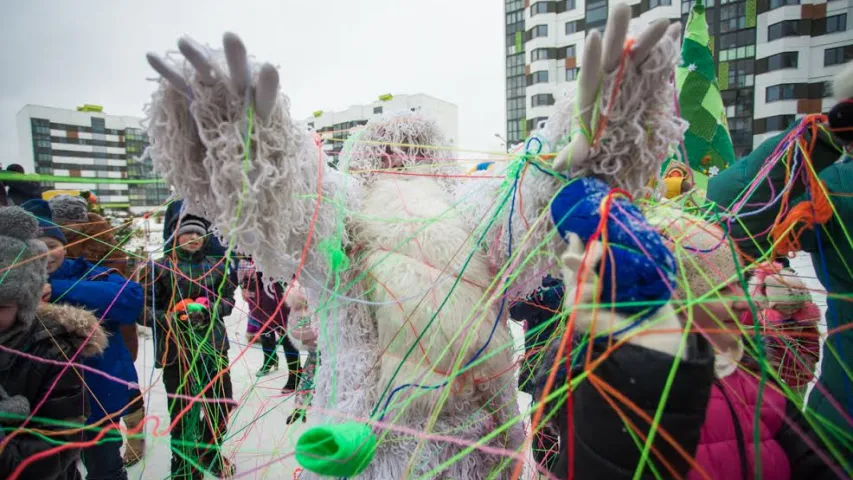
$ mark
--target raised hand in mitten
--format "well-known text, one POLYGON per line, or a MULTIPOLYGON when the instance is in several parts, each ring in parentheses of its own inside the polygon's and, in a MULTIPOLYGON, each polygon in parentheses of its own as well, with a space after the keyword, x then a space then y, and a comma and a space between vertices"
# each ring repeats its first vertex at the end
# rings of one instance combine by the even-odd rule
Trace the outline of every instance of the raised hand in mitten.
POLYGON ((267 120, 272 112, 278 92, 279 80, 278 72, 272 64, 264 62, 256 79, 252 79, 253 73, 250 68, 246 49, 241 39, 235 34, 228 32, 223 35, 223 46, 229 72, 224 71, 218 63, 212 60, 209 52, 190 37, 183 37, 178 42, 178 48, 194 70, 186 69, 182 72, 178 70, 175 63, 155 53, 148 53, 147 58, 149 63, 168 83, 191 98, 201 89, 226 88, 232 93, 230 100, 248 100, 262 120, 267 120))
POLYGON ((663 19, 653 22, 632 42, 626 42, 631 15, 630 6, 622 4, 611 9, 603 40, 595 30, 587 38, 576 95, 576 115, 571 130, 570 144, 558 154, 554 164, 555 169, 562 170, 569 168, 572 176, 597 175, 612 186, 624 188, 634 195, 646 185, 667 154, 671 143, 679 141, 686 126, 674 111, 674 86, 670 78, 678 59, 680 24, 663 19))
POLYGON ((316 244, 329 236, 338 225, 334 202, 323 203, 317 213, 311 196, 322 190, 324 198, 335 196, 336 187, 343 184, 340 173, 327 171, 324 154, 313 136, 293 119, 289 111, 289 99, 280 92, 278 72, 272 64, 253 61, 237 34, 225 33, 221 48, 203 47, 186 36, 178 41, 179 54, 164 56, 148 53, 148 62, 162 76, 148 109, 148 135, 151 140, 150 155, 157 170, 184 200, 188 212, 203 217, 211 223, 211 230, 226 244, 251 257, 266 281, 285 281, 290 279, 296 265, 303 263, 310 268, 324 256, 315 255, 316 248, 311 248, 306 259, 302 258, 306 242, 316 244), (313 230, 303 228, 311 217, 315 217, 313 230))

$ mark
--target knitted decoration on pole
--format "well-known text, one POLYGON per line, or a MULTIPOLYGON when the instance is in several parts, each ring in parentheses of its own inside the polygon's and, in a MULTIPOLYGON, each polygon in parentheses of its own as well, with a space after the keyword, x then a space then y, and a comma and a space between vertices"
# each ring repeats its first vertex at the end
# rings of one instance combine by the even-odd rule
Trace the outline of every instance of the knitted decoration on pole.
POLYGON ((689 128, 685 135, 684 142, 688 162, 691 168, 710 176, 714 176, 735 161, 735 155, 727 124, 725 110, 716 76, 714 59, 710 47, 710 37, 706 21, 705 10, 701 0, 697 0, 688 19, 682 49, 682 62, 676 69, 676 85, 679 92, 679 105, 682 117, 690 123, 689 128))

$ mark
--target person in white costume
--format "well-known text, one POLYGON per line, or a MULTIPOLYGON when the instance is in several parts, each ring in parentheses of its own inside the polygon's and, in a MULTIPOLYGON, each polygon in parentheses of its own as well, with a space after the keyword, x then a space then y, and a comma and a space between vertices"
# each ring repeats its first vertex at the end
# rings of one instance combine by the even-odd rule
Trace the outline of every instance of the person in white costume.
MULTIPOLYGON (((273 65, 251 62, 239 37, 225 33, 222 51, 203 47, 186 37, 177 42, 182 56, 149 55, 149 61, 162 77, 148 111, 150 153, 157 169, 185 200, 188 210, 210 220, 223 242, 252 257, 267 281, 288 281, 297 272, 313 298, 309 301, 323 321, 317 342, 322 361, 317 370, 312 422, 377 421, 415 431, 453 436, 473 443, 488 436, 487 446, 519 452, 525 439, 516 399, 513 341, 506 323, 509 291, 518 296, 533 291, 547 272, 559 272, 557 255, 565 246, 547 215, 550 200, 567 180, 559 171, 568 167, 569 175, 592 175, 639 195, 684 129, 673 108, 674 90, 670 77, 678 57, 680 26, 655 21, 626 48, 630 8, 615 8, 603 38, 595 31, 588 38, 578 96, 568 99, 527 145, 538 154, 556 153, 568 143, 552 167, 529 155, 505 169, 505 178, 457 180, 443 137, 436 123, 413 111, 374 118, 346 147, 338 170, 329 167, 315 137, 291 119, 288 98, 279 92, 279 75, 273 65)), ((428 440, 392 428, 381 430, 375 456, 360 477, 376 479, 436 477, 462 479, 509 477, 513 465, 505 457, 477 449, 450 463, 464 446, 428 440)))

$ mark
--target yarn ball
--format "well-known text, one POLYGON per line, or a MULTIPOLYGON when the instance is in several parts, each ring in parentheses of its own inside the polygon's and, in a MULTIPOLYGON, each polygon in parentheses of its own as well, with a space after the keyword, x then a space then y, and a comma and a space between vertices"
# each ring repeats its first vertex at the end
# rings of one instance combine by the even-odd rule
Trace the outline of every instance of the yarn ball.
POLYGON ((377 440, 370 428, 364 424, 352 423, 319 426, 306 430, 297 441, 295 452, 296 461, 305 469, 320 475, 347 478, 356 476, 364 470, 373 459, 376 450, 377 440))
MULTIPOLYGON (((605 229, 608 248, 601 260, 605 262, 603 277, 604 285, 601 289, 601 302, 614 304, 615 310, 621 313, 632 315, 644 312, 648 315, 656 311, 658 307, 649 309, 650 304, 660 306, 669 301, 676 284, 677 263, 657 231, 648 224, 639 209, 631 203, 630 199, 622 195, 615 195, 612 199, 605 229)), ((551 205, 551 216, 559 234, 565 239, 569 233, 576 233, 586 244, 599 228, 607 198, 611 191, 607 184, 595 178, 584 177, 567 184, 556 196, 551 205)), ((595 266, 595 273, 600 272, 600 264, 595 266)))

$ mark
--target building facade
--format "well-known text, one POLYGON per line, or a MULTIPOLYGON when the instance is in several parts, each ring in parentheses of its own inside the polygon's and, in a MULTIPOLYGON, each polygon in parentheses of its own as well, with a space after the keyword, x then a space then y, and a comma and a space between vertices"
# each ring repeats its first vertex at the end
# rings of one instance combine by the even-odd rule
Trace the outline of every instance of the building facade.
MULTIPOLYGON (((826 112, 832 105, 828 83, 846 61, 853 59, 853 34, 847 23, 853 2, 849 0, 815 1, 808 0, 706 0, 707 15, 722 96, 726 106, 728 122, 736 152, 740 156, 746 154, 765 139, 785 129, 797 118, 806 114, 826 112)), ((558 1, 506 0, 506 40, 507 140, 512 143, 520 141, 553 111, 553 105, 577 78, 587 32, 594 29, 603 30, 610 8, 617 3, 611 0, 564 0, 558 1)), ((633 10, 633 29, 660 18, 685 21, 694 1, 664 0, 626 0, 633 10)))
POLYGON ((27 105, 17 113, 19 163, 24 167, 26 172, 52 176, 71 177, 66 181, 42 182, 48 188, 92 191, 106 210, 143 213, 164 205, 169 195, 168 187, 163 183, 127 184, 126 180, 157 180, 150 158, 142 158, 148 142, 139 118, 104 114, 101 107, 88 105, 73 110, 31 105, 27 105), (88 179, 109 179, 115 183, 99 183, 88 179))
POLYGON ((422 111, 426 115, 436 120, 444 134, 449 146, 457 146, 458 138, 458 110, 456 105, 424 94, 404 95, 394 95, 386 94, 379 97, 377 101, 369 104, 353 106, 341 111, 330 112, 316 111, 312 117, 305 120, 306 125, 319 134, 323 142, 322 147, 329 158, 330 163, 336 165, 344 143, 351 133, 356 132, 372 118, 381 114, 403 111, 422 111))

